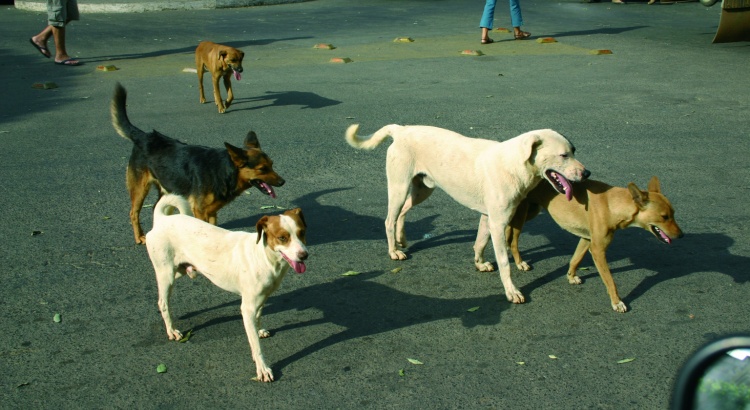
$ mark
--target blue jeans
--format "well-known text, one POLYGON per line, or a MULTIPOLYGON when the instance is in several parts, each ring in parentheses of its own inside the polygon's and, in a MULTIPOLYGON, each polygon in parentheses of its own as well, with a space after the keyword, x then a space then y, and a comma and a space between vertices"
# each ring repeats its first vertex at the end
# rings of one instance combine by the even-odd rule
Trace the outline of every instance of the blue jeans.
MULTIPOLYGON (((480 23, 480 27, 491 29, 493 28, 494 13, 496 2, 496 0, 487 0, 485 6, 480 23)), ((510 4, 511 21, 513 27, 519 27, 523 26, 523 20, 519 0, 509 0, 510 4)))

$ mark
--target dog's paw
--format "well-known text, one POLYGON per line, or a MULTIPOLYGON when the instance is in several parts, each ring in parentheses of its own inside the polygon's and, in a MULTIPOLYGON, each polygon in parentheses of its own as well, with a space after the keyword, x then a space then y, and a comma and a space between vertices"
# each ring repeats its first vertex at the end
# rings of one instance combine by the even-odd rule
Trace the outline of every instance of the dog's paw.
POLYGON ((267 338, 271 336, 271 334, 268 330, 264 329, 260 329, 258 333, 259 337, 259 338, 264 339, 262 338, 267 338))
POLYGON ((475 266, 478 271, 485 272, 491 272, 495 270, 493 264, 489 262, 475 262, 475 266))
POLYGON ((136 244, 146 245, 146 236, 144 235, 139 235, 141 236, 137 236, 135 240, 136 244))
POLYGON ((506 296, 509 302, 511 302, 515 304, 521 304, 525 302, 525 299, 521 292, 515 289, 514 290, 510 292, 506 291, 506 296))
POLYGON ((389 251, 390 257, 393 260, 406 260, 407 258, 406 254, 403 252, 399 250, 389 251))
POLYGON ((264 364, 256 366, 256 376, 255 380, 262 382, 274 382, 274 377, 271 369, 264 364))
POLYGON ((582 279, 576 275, 574 274, 568 274, 567 276, 569 284, 576 285, 580 284, 582 283, 582 279))
POLYGON ((627 310, 627 308, 624 302, 620 301, 620 302, 616 304, 612 304, 612 307, 614 311, 621 313, 625 313, 627 310))
POLYGON ((167 334, 169 338, 169 340, 173 340, 178 341, 182 339, 183 335, 179 330, 175 329, 170 329, 172 330, 167 330, 167 334))
POLYGON ((532 266, 526 262, 524 261, 520 262, 522 263, 516 264, 517 268, 521 271, 528 271, 532 270, 532 266))

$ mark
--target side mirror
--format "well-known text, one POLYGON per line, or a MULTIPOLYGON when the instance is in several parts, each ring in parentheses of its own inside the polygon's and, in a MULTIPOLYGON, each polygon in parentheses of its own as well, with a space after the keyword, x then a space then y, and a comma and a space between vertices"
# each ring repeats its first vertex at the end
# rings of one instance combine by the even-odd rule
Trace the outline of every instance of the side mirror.
POLYGON ((750 409, 750 335, 733 335, 710 342, 699 349, 688 359, 679 374, 674 387, 671 406, 671 410, 710 409, 750 409))

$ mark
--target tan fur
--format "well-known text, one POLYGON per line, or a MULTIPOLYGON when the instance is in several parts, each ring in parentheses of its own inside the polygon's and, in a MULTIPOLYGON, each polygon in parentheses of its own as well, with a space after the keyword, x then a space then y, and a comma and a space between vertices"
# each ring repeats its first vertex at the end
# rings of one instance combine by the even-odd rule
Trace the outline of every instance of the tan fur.
POLYGON ((244 52, 236 48, 207 41, 199 43, 195 51, 195 60, 199 83, 199 89, 200 103, 205 103, 206 101, 204 94, 203 80, 204 69, 211 73, 213 89, 214 101, 218 108, 218 113, 224 113, 231 104, 234 98, 231 82, 231 77, 234 72, 242 73, 243 69, 242 65, 242 61, 244 57, 244 52), (219 82, 222 77, 227 93, 227 98, 225 104, 222 100, 219 86, 219 82))
POLYGON ((639 227, 650 232, 663 242, 669 243, 673 239, 682 237, 683 233, 674 219, 674 210, 670 202, 661 192, 659 179, 654 176, 649 183, 647 191, 642 191, 632 182, 626 188, 610 186, 601 182, 590 180, 574 185, 574 196, 572 201, 566 201, 564 197, 548 187, 541 185, 530 192, 527 197, 518 207, 514 217, 506 232, 512 254, 519 270, 531 270, 531 265, 523 261, 518 250, 519 237, 525 221, 532 219, 541 209, 545 209, 560 227, 581 238, 569 265, 568 280, 570 284, 581 284, 581 279, 575 274, 582 259, 589 250, 609 295, 613 309, 618 312, 626 312, 627 308, 619 295, 606 259, 606 251, 612 240, 615 231, 629 227, 639 227), (658 232, 664 232, 665 238, 658 232))
POLYGON ((571 181, 581 181, 589 175, 583 165, 574 158, 574 149, 568 140, 553 130, 535 130, 503 142, 466 137, 454 132, 436 127, 387 125, 367 139, 358 139, 357 134, 359 126, 355 124, 346 130, 346 141, 357 149, 373 149, 390 136, 394 140, 388 149, 386 164, 388 191, 388 212, 385 223, 390 258, 394 260, 406 259, 405 253, 396 247, 407 247, 404 229, 405 215, 411 208, 427 199, 436 187, 440 187, 458 202, 481 213, 480 223, 474 249, 475 268, 482 271, 491 271, 495 268, 483 258, 484 249, 491 237, 507 299, 514 303, 523 303, 525 299, 512 283, 506 245, 505 228, 512 217, 516 206, 528 191, 544 179, 559 178, 571 181))
POLYGON ((154 267, 158 289, 158 303, 169 340, 180 340, 184 335, 173 326, 169 305, 169 300, 175 280, 185 274, 195 278, 196 272, 202 274, 222 289, 241 295, 242 299, 241 309, 244 325, 255 363, 257 379, 264 382, 273 381, 273 373, 266 363, 262 353, 259 339, 271 336, 268 331, 260 328, 259 322, 262 308, 269 296, 278 288, 290 265, 300 274, 306 270, 304 262, 308 256, 306 244, 306 226, 301 209, 289 210, 280 215, 262 217, 256 225, 257 233, 237 232, 225 230, 190 216, 190 206, 184 198, 170 194, 161 197, 154 209, 154 227, 146 236, 148 253, 154 267), (180 215, 171 215, 172 208, 179 210, 180 215))

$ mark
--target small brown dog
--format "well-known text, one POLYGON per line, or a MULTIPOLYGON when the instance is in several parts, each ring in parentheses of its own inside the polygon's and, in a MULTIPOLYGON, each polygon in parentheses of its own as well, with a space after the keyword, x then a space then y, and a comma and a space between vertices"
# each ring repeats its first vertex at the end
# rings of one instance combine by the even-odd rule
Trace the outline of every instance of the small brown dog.
POLYGON ((518 270, 528 271, 532 267, 521 259, 518 249, 518 240, 524 223, 537 215, 544 207, 559 226, 581 238, 569 265, 567 276, 570 284, 581 284, 581 279, 576 275, 576 271, 586 252, 590 251, 597 269, 608 291, 613 309, 618 312, 627 312, 627 307, 619 296, 606 259, 606 251, 612 240, 616 230, 632 226, 648 230, 663 243, 670 244, 673 239, 682 237, 683 233, 674 219, 674 209, 666 197, 661 193, 659 179, 654 176, 649 182, 648 191, 641 191, 634 183, 630 183, 627 188, 613 187, 599 181, 587 180, 573 185, 573 200, 570 201, 546 184, 540 184, 530 192, 517 208, 515 215, 506 231, 506 237, 518 270))
POLYGON ((224 113, 231 104, 234 98, 231 83, 231 77, 233 74, 237 81, 240 81, 243 70, 242 63, 244 56, 244 52, 235 48, 207 41, 202 41, 197 47, 195 53, 196 68, 199 81, 199 89, 200 103, 206 103, 204 92, 203 81, 204 70, 211 72, 214 98, 219 113, 224 113), (224 85, 227 91, 227 96, 226 103, 222 101, 219 85, 219 80, 223 78, 224 85))

